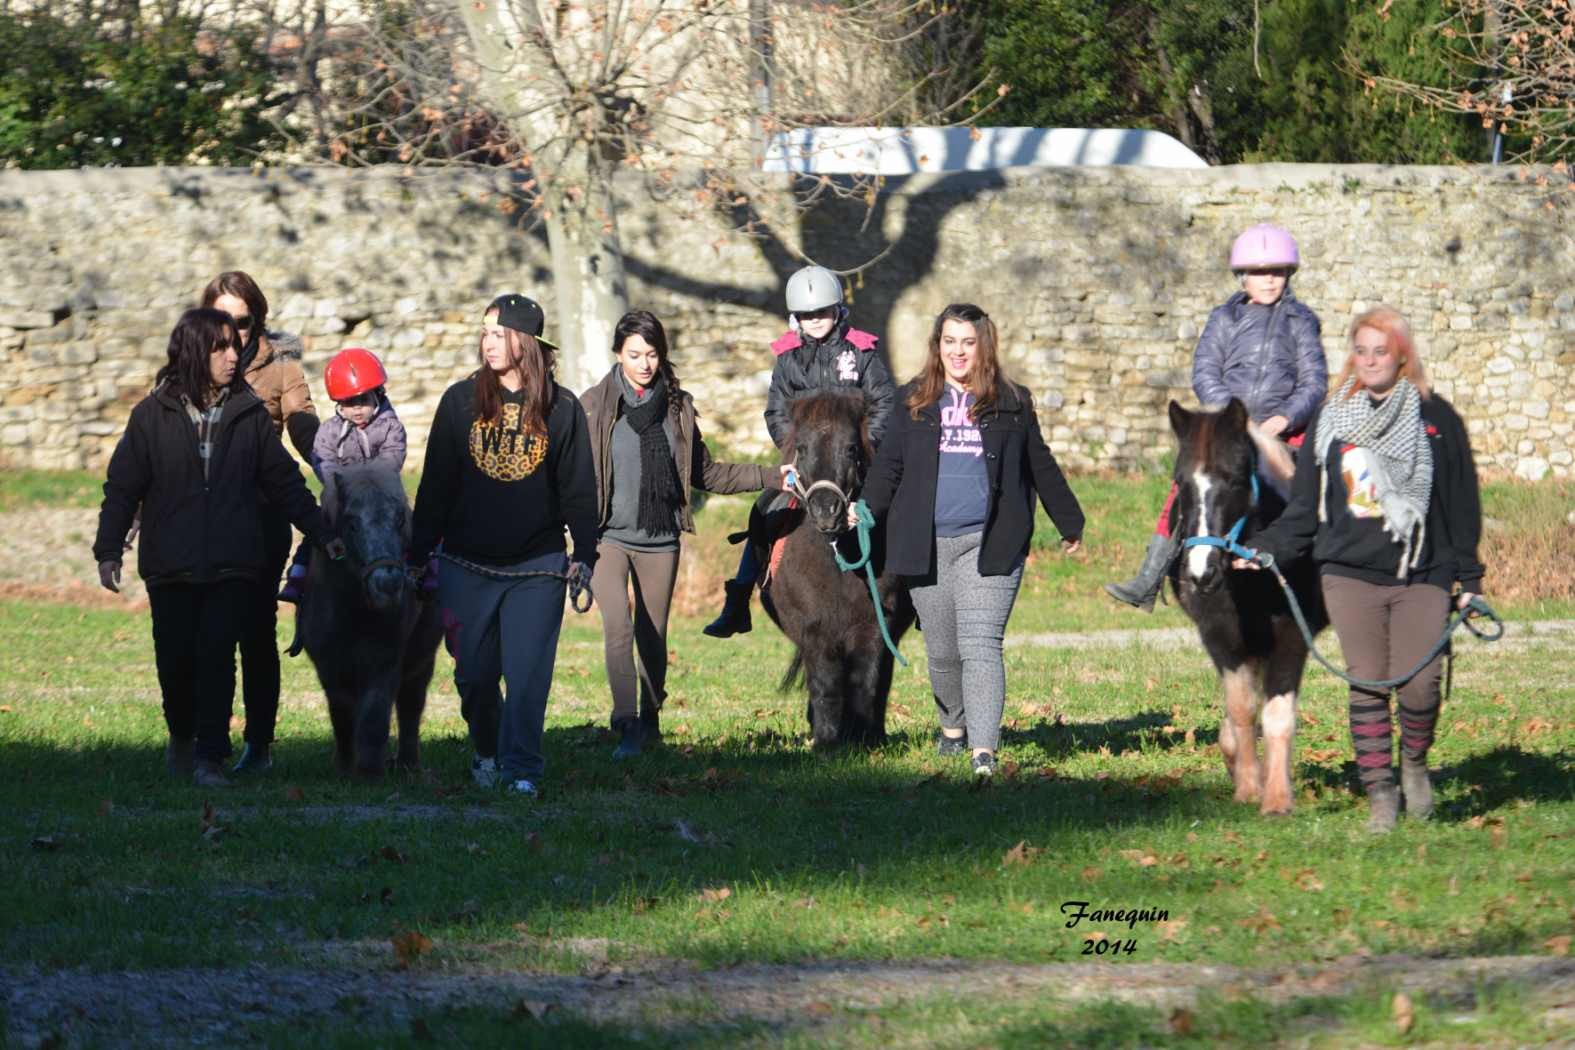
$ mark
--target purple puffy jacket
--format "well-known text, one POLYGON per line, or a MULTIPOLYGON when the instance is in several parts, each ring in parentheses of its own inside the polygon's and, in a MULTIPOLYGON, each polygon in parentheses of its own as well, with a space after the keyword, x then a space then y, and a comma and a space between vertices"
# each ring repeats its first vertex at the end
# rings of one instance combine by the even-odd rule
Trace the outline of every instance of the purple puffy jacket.
POLYGON ((319 474, 324 481, 339 467, 374 461, 388 465, 396 471, 402 470, 406 457, 406 432, 389 399, 384 395, 379 410, 364 428, 358 428, 336 413, 321 424, 314 439, 313 452, 319 474))
POLYGON ((1275 306, 1253 308, 1240 291, 1212 312, 1195 350, 1192 374, 1193 390, 1203 405, 1225 405, 1232 397, 1242 400, 1252 420, 1259 421, 1281 414, 1289 420, 1286 434, 1301 431, 1328 393, 1327 361, 1320 338, 1320 323, 1316 315, 1287 289, 1275 306))

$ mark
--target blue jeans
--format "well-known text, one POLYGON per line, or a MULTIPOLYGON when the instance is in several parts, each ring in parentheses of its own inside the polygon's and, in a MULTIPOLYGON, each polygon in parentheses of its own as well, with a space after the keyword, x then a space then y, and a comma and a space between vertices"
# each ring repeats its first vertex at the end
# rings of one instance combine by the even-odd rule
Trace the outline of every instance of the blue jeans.
MULTIPOLYGON (((439 574, 439 596, 455 662, 455 683, 476 753, 483 757, 496 757, 504 778, 539 780, 545 768, 542 746, 545 711, 551 687, 566 592, 566 581, 546 575, 501 580, 445 561, 439 574)), ((561 550, 497 568, 500 572, 566 572, 567 556, 561 550)))

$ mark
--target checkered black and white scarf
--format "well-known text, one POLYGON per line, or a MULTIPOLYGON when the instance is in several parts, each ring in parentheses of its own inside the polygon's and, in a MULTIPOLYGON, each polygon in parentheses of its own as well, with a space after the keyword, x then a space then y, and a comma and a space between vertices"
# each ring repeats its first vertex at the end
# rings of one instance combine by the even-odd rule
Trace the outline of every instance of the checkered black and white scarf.
MULTIPOLYGON (((1387 398, 1376 403, 1362 391, 1352 392, 1357 380, 1352 376, 1324 405, 1315 433, 1316 458, 1320 468, 1327 463, 1333 442, 1357 446, 1370 453, 1374 483, 1384 520, 1384 529, 1403 548, 1396 576, 1403 578, 1418 562, 1424 544, 1426 516, 1431 494, 1432 454, 1420 412, 1420 393, 1414 385, 1402 377, 1387 398)), ((1327 499, 1319 498, 1319 520, 1325 520, 1327 499)), ((1327 471, 1322 473, 1326 497, 1327 471)))

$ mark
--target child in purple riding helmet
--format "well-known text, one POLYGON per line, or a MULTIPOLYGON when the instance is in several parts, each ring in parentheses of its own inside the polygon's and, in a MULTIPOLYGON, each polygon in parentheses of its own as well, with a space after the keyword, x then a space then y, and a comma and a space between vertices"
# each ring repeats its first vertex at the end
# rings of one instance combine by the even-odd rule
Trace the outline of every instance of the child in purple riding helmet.
MULTIPOLYGON (((791 275, 785 295, 791 329, 770 345, 776 356, 764 415, 771 438, 778 448, 786 450, 791 430, 790 405, 799 397, 826 390, 859 391, 865 398, 868 435, 872 446, 878 448, 896 397, 895 384, 877 349, 878 336, 851 327, 839 276, 822 266, 806 266, 791 275)), ((702 630, 709 636, 722 638, 751 631, 750 599, 760 568, 751 544, 746 542, 735 579, 725 582, 725 606, 718 618, 702 630)), ((768 488, 757 503, 757 509, 763 514, 781 494, 768 488)))
MULTIPOLYGON (((1241 400, 1261 434, 1299 448, 1306 425, 1327 393, 1328 373, 1317 315, 1294 297, 1288 282, 1300 265, 1296 240, 1283 229, 1260 223, 1241 233, 1233 244, 1229 263, 1242 288, 1212 312, 1195 350, 1191 383, 1201 405, 1224 406, 1233 398, 1241 400)), ((1171 534, 1170 517, 1177 490, 1172 484, 1136 578, 1104 587, 1116 599, 1149 613, 1180 547, 1181 537, 1171 534)))
MULTIPOLYGON (((328 364, 324 377, 328 394, 338 407, 334 416, 318 428, 313 445, 313 466, 326 486, 335 471, 348 465, 372 462, 384 464, 397 473, 404 467, 407 445, 406 431, 385 391, 387 375, 378 358, 365 348, 353 347, 342 350, 328 364)), ((304 596, 310 559, 310 546, 303 542, 298 548, 279 596, 280 601, 297 602, 304 596)), ((435 579, 426 589, 435 589, 435 579)))

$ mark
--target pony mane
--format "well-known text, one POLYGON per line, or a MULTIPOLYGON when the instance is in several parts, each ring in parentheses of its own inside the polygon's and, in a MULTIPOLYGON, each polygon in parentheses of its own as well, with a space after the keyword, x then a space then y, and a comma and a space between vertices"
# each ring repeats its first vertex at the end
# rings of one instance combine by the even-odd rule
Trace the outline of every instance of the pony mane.
POLYGON ((867 463, 873 452, 868 433, 866 404, 862 394, 849 394, 836 391, 823 391, 799 397, 790 404, 791 429, 788 443, 789 447, 796 446, 800 430, 811 431, 829 429, 840 424, 849 426, 858 432, 867 463))
MULTIPOLYGON (((389 502, 408 507, 408 501, 399 473, 386 465, 377 463, 359 463, 340 468, 331 475, 324 487, 321 502, 322 513, 331 524, 336 520, 341 506, 360 490, 370 490, 389 502)), ((407 514, 406 523, 407 535, 409 530, 409 519, 407 514)))
POLYGON ((1201 467, 1210 468, 1216 473, 1229 474, 1233 462, 1242 448, 1252 450, 1255 446, 1244 411, 1235 412, 1228 406, 1207 406, 1197 412, 1187 413, 1188 423, 1187 432, 1179 438, 1176 472, 1178 478, 1201 467))

